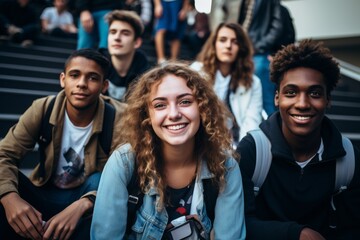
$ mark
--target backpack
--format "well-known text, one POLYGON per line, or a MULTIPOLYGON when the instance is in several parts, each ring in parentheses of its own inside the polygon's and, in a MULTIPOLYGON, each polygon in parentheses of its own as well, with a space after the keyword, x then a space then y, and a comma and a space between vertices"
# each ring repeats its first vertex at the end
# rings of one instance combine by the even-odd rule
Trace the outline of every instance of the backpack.
MULTIPOLYGON (((52 134, 53 126, 49 122, 50 116, 52 112, 56 97, 55 95, 51 100, 46 111, 44 116, 42 120, 40 132, 38 140, 39 147, 40 161, 39 169, 40 173, 40 176, 45 177, 45 160, 46 158, 45 153, 45 149, 49 144, 52 140, 52 134)), ((99 135, 99 141, 102 148, 105 154, 109 155, 111 146, 113 131, 113 127, 115 116, 115 108, 109 103, 105 102, 104 118, 103 121, 102 131, 99 135)))
MULTIPOLYGON (((353 146, 350 140, 342 135, 342 143, 344 148, 346 152, 346 155, 336 160, 336 171, 334 192, 330 199, 331 210, 329 222, 329 227, 335 230, 337 225, 336 218, 336 208, 333 200, 335 195, 339 194, 343 191, 347 189, 347 187, 350 183, 353 177, 355 169, 355 155, 353 146)), ((271 144, 267 137, 261 129, 249 131, 252 136, 255 142, 256 150, 256 162, 254 172, 252 177, 252 181, 254 184, 254 195, 257 196, 261 187, 264 182, 269 170, 272 161, 271 144)))
MULTIPOLYGON (((138 180, 138 175, 136 171, 136 165, 135 165, 133 174, 127 186, 128 194, 129 194, 128 201, 128 206, 127 223, 126 234, 131 234, 131 228, 134 224, 136 219, 136 211, 142 206, 143 202, 144 193, 141 191, 138 180)), ((202 181, 204 189, 203 195, 207 214, 212 223, 214 222, 215 214, 214 212, 217 198, 219 191, 219 186, 213 183, 211 179, 203 179, 202 181)))
MULTIPOLYGON (((265 180, 269 170, 272 161, 271 144, 267 137, 261 129, 249 131, 252 136, 255 142, 256 150, 256 162, 254 172, 252 177, 252 181, 254 184, 254 195, 257 196, 260 189, 265 180)), ((350 183, 353 177, 355 169, 355 158, 353 146, 350 140, 342 135, 342 142, 346 152, 346 155, 336 160, 336 174, 335 181, 334 194, 338 194, 347 189, 347 187, 350 183)))

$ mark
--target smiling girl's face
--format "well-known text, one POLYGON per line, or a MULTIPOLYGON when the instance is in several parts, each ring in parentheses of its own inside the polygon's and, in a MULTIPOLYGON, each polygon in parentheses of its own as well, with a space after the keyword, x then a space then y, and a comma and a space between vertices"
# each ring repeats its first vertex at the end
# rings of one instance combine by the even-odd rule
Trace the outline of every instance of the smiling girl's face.
POLYGON ((195 137, 200 125, 200 118, 199 107, 191 89, 187 85, 184 79, 171 74, 170 74, 163 77, 158 83, 154 84, 151 88, 149 103, 149 113, 152 127, 156 135, 162 140, 163 146, 193 146, 195 143, 195 137))

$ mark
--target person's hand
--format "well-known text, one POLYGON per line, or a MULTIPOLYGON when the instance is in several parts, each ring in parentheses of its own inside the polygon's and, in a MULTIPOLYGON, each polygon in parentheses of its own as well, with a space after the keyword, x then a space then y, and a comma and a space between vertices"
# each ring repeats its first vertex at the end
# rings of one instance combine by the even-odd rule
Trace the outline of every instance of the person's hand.
POLYGON ((42 223, 42 214, 24 200, 15 192, 12 192, 7 194, 1 198, 1 202, 5 210, 7 221, 17 234, 25 238, 38 239, 42 239, 43 232, 42 223))
POLYGON ((23 31, 21 28, 17 27, 14 25, 9 25, 7 29, 9 35, 12 36, 18 33, 22 33, 23 31))
POLYGON ((93 30, 94 22, 93 18, 90 12, 91 11, 86 10, 84 11, 82 11, 80 15, 80 20, 81 24, 86 32, 90 33, 93 30))
POLYGON ((185 9, 181 9, 178 15, 179 20, 182 21, 186 20, 187 16, 187 11, 185 9))
POLYGON ((93 207, 93 203, 86 198, 81 199, 76 201, 70 205, 62 211, 48 220, 44 228, 45 230, 43 237, 44 240, 52 239, 57 240, 65 239, 69 239, 73 233, 80 219, 84 214, 86 212, 93 207))
POLYGON ((305 228, 301 231, 300 235, 300 239, 298 240, 325 240, 325 238, 319 233, 314 230, 313 230, 309 228, 305 228))
POLYGON ((161 4, 159 4, 155 6, 154 10, 154 14, 156 18, 160 18, 162 16, 163 12, 163 8, 161 4))

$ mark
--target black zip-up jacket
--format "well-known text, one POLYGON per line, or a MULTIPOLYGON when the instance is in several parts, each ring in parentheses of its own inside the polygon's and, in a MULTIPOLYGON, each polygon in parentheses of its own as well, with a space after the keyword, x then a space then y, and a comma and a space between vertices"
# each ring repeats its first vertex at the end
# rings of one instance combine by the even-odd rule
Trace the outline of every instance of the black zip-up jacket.
POLYGON ((322 124, 322 135, 324 150, 321 162, 317 155, 303 169, 296 163, 290 148, 281 131, 281 115, 277 112, 259 126, 271 141, 272 163, 266 179, 260 190, 259 195, 255 198, 253 190, 253 184, 251 180, 255 166, 256 153, 254 140, 249 134, 242 139, 237 150, 241 155, 240 167, 243 180, 247 234, 247 239, 274 239, 279 240, 291 239, 298 240, 302 229, 308 227, 317 231, 327 239, 360 239, 360 173, 359 150, 354 146, 356 163, 354 176, 347 190, 334 197, 334 202, 337 209, 336 221, 338 230, 330 230, 329 223, 332 219, 330 203, 331 197, 334 191, 336 160, 345 155, 340 133, 329 119, 325 117, 322 124))
MULTIPOLYGON (((281 14, 280 1, 278 0, 254 0, 257 2, 255 7, 253 11, 253 15, 251 21, 248 31, 249 36, 253 44, 256 53, 262 54, 265 53, 272 53, 278 50, 278 47, 282 36, 283 26, 281 14)), ((239 18, 238 22, 242 25, 244 21, 246 16, 245 7, 241 6, 239 14, 239 18)), ((245 0, 243 0, 242 5, 244 5, 245 0)))

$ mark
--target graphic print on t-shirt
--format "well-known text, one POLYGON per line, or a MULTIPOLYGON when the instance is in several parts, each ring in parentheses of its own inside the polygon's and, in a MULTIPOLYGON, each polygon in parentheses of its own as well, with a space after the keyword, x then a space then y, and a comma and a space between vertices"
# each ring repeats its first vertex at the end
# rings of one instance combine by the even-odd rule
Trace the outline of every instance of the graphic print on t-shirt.
POLYGON ((190 214, 192 200, 195 183, 194 179, 189 186, 179 189, 175 189, 167 186, 166 193, 169 198, 169 202, 166 207, 167 212, 169 217, 168 219, 168 223, 169 223, 173 220, 178 218, 182 216, 186 216, 190 214))
POLYGON ((67 151, 63 153, 63 156, 66 161, 66 164, 61 167, 63 171, 59 174, 58 172, 55 178, 55 184, 58 186, 66 186, 70 184, 75 180, 80 178, 84 171, 84 165, 79 154, 72 148, 70 147, 67 151))
POLYGON ((61 148, 59 154, 59 158, 57 162, 56 171, 54 175, 53 180, 54 185, 59 188, 66 189, 80 186, 84 182, 85 178, 85 173, 84 169, 85 163, 85 147, 90 137, 92 131, 93 121, 84 127, 75 126, 71 121, 68 115, 65 111, 65 116, 62 135, 61 144, 61 148))

